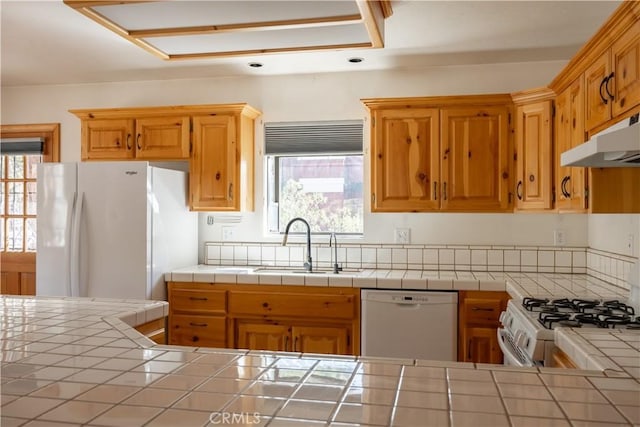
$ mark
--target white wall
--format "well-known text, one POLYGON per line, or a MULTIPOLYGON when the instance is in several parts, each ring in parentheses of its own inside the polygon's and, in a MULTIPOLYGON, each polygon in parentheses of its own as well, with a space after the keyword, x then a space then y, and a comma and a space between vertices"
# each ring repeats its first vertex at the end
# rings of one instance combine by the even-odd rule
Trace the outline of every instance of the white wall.
MULTIPOLYGON (((261 110, 263 114, 256 127, 256 177, 262 177, 263 121, 362 119, 366 117, 366 110, 360 102, 360 98, 495 93, 504 93, 547 85, 563 66, 564 62, 549 62, 425 68, 420 70, 388 72, 384 71, 285 76, 204 79, 48 86, 10 87, 2 89, 2 124, 60 122, 62 126, 62 161, 77 161, 80 156, 80 121, 67 110, 72 109, 141 106, 246 102, 261 110)), ((553 230, 565 230, 568 245, 583 246, 587 245, 587 215, 527 214, 365 214, 365 243, 393 243, 393 227, 409 227, 412 231, 412 243, 432 244, 436 243, 553 245, 553 230)), ((263 186, 258 182, 256 188, 256 212, 242 214, 242 223, 236 226, 235 240, 271 240, 263 235, 263 186)), ((200 215, 200 249, 204 241, 221 239, 221 226, 206 226, 206 215, 200 215)), ((368 195, 368 182, 364 189, 368 195)))
POLYGON ((629 256, 640 257, 640 214, 592 214, 588 216, 588 245, 592 248, 629 256))

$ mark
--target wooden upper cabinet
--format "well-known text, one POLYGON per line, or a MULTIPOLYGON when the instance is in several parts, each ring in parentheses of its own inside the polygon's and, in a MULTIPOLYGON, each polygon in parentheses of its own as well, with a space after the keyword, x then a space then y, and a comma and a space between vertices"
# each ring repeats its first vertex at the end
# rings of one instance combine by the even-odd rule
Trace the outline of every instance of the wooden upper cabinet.
POLYGON ((552 188, 553 184, 552 163, 553 159, 552 140, 552 100, 546 100, 517 106, 515 122, 516 144, 516 177, 515 182, 516 208, 520 210, 532 209, 536 210, 552 208, 553 202, 552 188))
POLYGON ((512 99, 507 95, 486 95, 412 98, 368 99, 361 100, 371 111, 371 164, 372 212, 426 212, 430 211, 487 212, 507 211, 510 207, 509 190, 511 180, 509 159, 511 150, 509 126, 512 99))
POLYGON ((464 107, 442 108, 441 113, 441 176, 442 186, 441 205, 444 210, 461 211, 503 211, 509 208, 509 143, 509 107, 488 106, 486 107, 464 107))
POLYGON ((619 37, 616 41, 588 66, 584 74, 586 91, 585 96, 586 109, 585 124, 586 130, 597 132, 608 125, 608 121, 622 116, 629 111, 640 105, 640 21, 636 21, 632 26, 619 37))
POLYGON ((193 211, 246 211, 253 210, 254 188, 254 120, 260 113, 248 106, 241 105, 232 110, 220 111, 219 114, 193 117, 193 150, 190 162, 190 205, 193 211))
POLYGON ((612 70, 614 78, 612 79, 611 92, 613 96, 612 109, 612 115, 616 117, 628 111, 634 107, 640 105, 640 20, 637 20, 633 26, 612 45, 611 52, 612 70))
POLYGON ((164 160, 189 159, 190 143, 190 116, 177 116, 175 117, 162 117, 142 118, 136 120, 136 137, 135 144, 136 158, 142 160, 164 160))
POLYGON ((151 160, 170 161, 189 160, 190 180, 190 209, 202 211, 227 211, 254 210, 254 132, 255 120, 261 112, 246 104, 220 104, 216 105, 202 105, 81 110, 70 110, 82 121, 82 160, 151 160))
POLYGON ((115 119, 83 119, 82 124, 82 138, 81 147, 83 160, 125 160, 129 159, 146 160, 177 160, 189 158, 190 131, 190 120, 189 116, 171 117, 127 118, 115 119))
POLYGON ((566 151, 584 142, 584 100, 583 79, 581 75, 578 79, 556 97, 555 106, 556 110, 555 121, 554 172, 555 180, 555 197, 556 209, 560 212, 584 212, 587 208, 588 176, 584 167, 561 167, 561 154, 566 151))
POLYGON ((585 86, 585 126, 587 130, 592 129, 607 121, 611 118, 610 98, 607 92, 607 87, 611 87, 607 83, 611 73, 610 62, 610 51, 608 50, 602 55, 587 68, 584 74, 585 86))
POLYGON ((135 132, 133 119, 98 119, 94 120, 83 120, 81 131, 81 156, 82 160, 124 160, 135 158, 134 144, 134 138, 135 132))
POLYGON ((439 167, 439 115, 437 109, 376 110, 373 115, 372 128, 372 211, 377 212, 410 211, 426 211, 439 209, 438 190, 440 172, 439 167))
POLYGON ((194 117, 193 156, 191 160, 191 173, 190 180, 191 204, 194 209, 229 209, 233 210, 236 205, 235 197, 237 188, 233 188, 236 176, 237 150, 235 117, 231 116, 194 117))

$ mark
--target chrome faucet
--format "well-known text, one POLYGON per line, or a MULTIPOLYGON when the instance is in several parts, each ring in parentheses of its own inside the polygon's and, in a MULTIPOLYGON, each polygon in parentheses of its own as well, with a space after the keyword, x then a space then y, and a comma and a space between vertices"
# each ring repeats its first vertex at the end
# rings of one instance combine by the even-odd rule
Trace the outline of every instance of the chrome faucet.
POLYGON ((286 246, 288 238, 288 235, 290 227, 294 222, 299 221, 303 222, 305 224, 307 231, 306 230, 307 240, 307 256, 306 261, 304 264, 304 268, 308 273, 313 271, 312 267, 311 246, 311 232, 310 227, 308 222, 302 218, 298 217, 290 220, 286 227, 282 244, 282 246, 286 246))
POLYGON ((330 249, 332 246, 332 242, 333 240, 334 253, 335 254, 331 257, 334 258, 333 267, 333 272, 334 274, 338 274, 342 269, 338 264, 338 247, 337 238, 335 233, 331 233, 329 241, 329 245, 330 249))

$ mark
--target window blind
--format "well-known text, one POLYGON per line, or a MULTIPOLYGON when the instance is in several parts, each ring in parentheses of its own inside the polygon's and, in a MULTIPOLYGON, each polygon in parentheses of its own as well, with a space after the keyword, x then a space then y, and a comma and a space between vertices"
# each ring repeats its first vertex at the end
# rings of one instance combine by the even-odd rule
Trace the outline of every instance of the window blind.
POLYGON ((362 153, 363 141, 363 122, 359 120, 349 121, 305 122, 291 122, 269 123, 265 124, 265 155, 295 155, 353 153, 362 153))
POLYGON ((26 138, 0 138, 0 154, 7 155, 20 155, 43 154, 44 150, 44 138, 40 137, 30 137, 26 138))

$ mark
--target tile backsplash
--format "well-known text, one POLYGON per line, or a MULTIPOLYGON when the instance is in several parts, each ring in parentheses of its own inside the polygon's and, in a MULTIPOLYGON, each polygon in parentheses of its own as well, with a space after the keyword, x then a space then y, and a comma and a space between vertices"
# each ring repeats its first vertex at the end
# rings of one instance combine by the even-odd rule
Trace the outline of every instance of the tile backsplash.
MULTIPOLYGON (((439 270, 474 271, 577 273, 585 273, 622 288, 629 289, 627 281, 632 265, 637 262, 637 258, 591 248, 579 247, 500 246, 460 245, 400 245, 378 244, 350 244, 339 245, 338 252, 338 263, 342 268, 359 269, 439 270)), ((305 255, 305 243, 290 243, 287 247, 277 243, 245 242, 222 243, 218 242, 205 242, 206 265, 235 265, 239 266, 264 265, 287 267, 302 267, 305 255)), ((326 244, 313 243, 312 256, 315 268, 332 268, 333 249, 326 244)))
MULTIPOLYGON (((381 244, 343 244, 338 247, 338 263, 344 268, 360 269, 439 270, 529 272, 587 273, 587 247, 560 247, 469 245, 403 245, 381 244)), ((302 266, 305 255, 305 245, 301 243, 290 243, 287 247, 276 243, 244 242, 222 243, 208 241, 205 245, 206 265, 268 265, 288 267, 302 266)), ((314 244, 311 251, 315 268, 331 268, 333 249, 326 244, 314 244)))
POLYGON ((628 256, 600 250, 588 248, 586 253, 587 257, 587 273, 604 281, 629 290, 629 286, 628 282, 630 271, 634 263, 638 262, 638 258, 628 256))

